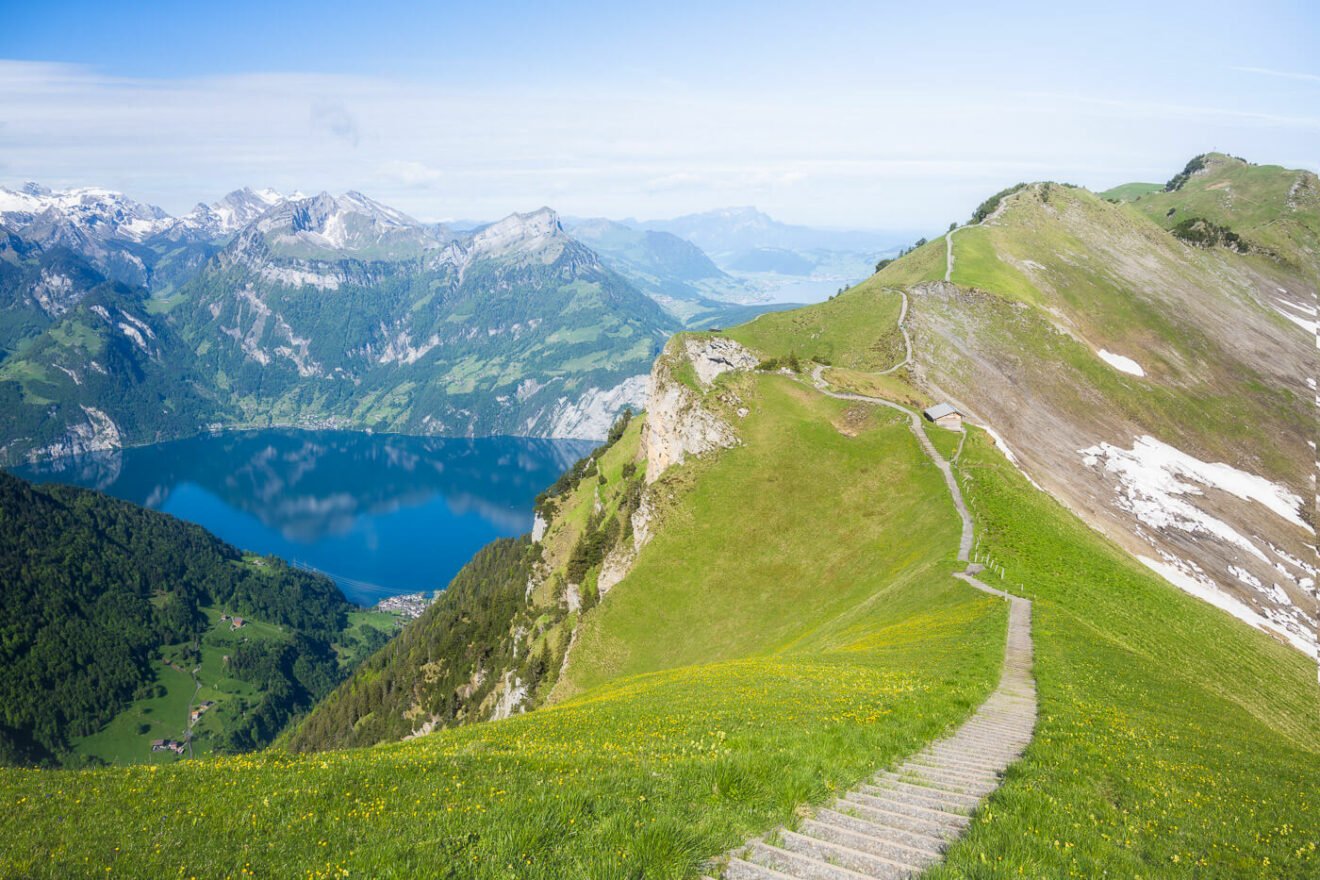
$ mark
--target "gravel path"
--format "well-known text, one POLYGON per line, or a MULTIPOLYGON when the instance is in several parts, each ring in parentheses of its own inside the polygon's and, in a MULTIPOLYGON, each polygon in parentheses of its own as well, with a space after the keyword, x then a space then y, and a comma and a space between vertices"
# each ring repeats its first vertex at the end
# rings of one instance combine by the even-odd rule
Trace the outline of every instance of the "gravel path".
POLYGON ((898 327, 903 337, 905 348, 905 356, 903 361, 880 372, 881 376, 890 374, 911 363, 913 355, 911 341, 905 323, 908 310, 908 297, 906 291, 899 291, 902 301, 901 311, 898 320, 898 327))

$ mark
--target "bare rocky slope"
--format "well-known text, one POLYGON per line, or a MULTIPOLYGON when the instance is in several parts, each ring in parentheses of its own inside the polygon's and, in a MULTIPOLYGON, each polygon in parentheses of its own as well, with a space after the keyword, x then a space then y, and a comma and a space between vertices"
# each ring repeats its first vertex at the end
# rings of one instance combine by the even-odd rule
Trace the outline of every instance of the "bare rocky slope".
POLYGON ((1173 583, 1315 655, 1317 616, 1314 557, 1314 489, 1316 237, 1320 221, 1314 174, 1253 166, 1215 154, 1198 160, 1182 187, 1196 190, 1180 201, 1178 188, 1157 194, 1160 215, 1206 213, 1204 193, 1234 195, 1214 205, 1216 224, 1236 229, 1234 204, 1244 212, 1240 248, 1190 241, 1156 223, 1138 205, 1112 204, 1084 190, 1052 184, 1033 184, 1004 199, 998 213, 954 236, 952 283, 909 279, 909 328, 917 350, 915 382, 995 431, 1031 478, 1173 583))

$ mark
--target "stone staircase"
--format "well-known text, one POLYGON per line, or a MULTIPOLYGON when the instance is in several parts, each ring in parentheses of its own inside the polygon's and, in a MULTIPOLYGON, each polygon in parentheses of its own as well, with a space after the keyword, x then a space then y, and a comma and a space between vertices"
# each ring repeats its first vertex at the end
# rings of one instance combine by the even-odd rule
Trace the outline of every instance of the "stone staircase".
POLYGON ((894 767, 882 771, 801 822, 795 830, 782 828, 730 852, 717 874, 725 880, 848 880, 915 877, 942 859, 944 850, 965 832, 980 804, 998 787, 1003 771, 1019 757, 1032 738, 1036 717, 1036 692, 1032 675, 1031 602, 991 588, 974 577, 977 566, 957 576, 978 589, 1001 596, 1011 603, 1004 667, 996 690, 962 727, 894 767))
MULTIPOLYGON (((711 863, 722 880, 893 880, 918 876, 942 859, 944 851, 965 832, 982 802, 998 787, 1003 771, 1019 757, 1032 739, 1037 713, 1036 690, 1032 674, 1031 601, 998 590, 975 578, 982 566, 970 563, 964 572, 953 575, 977 589, 1005 599, 1011 604, 1004 662, 999 685, 978 711, 953 734, 932 743, 900 764, 884 770, 804 820, 794 829, 782 828, 747 843, 711 863)), ((830 390, 823 377, 823 365, 815 365, 811 374, 815 387, 828 396, 883 405, 904 413, 925 454, 941 471, 962 524, 958 560, 968 562, 973 544, 973 522, 950 465, 925 435, 919 414, 898 403, 884 399, 830 390)))

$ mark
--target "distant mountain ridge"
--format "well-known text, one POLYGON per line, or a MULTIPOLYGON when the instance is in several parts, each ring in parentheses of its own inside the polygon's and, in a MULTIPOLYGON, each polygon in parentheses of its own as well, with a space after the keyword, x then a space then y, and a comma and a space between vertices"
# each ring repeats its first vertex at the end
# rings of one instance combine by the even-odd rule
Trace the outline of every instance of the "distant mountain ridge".
POLYGON ((637 229, 622 223, 602 218, 570 220, 567 227, 572 234, 594 249, 608 265, 682 321, 689 329, 739 323, 770 307, 763 304, 764 297, 753 284, 725 273, 698 245, 669 232, 637 229))
POLYGON ((924 233, 910 232, 823 229, 784 223, 753 207, 730 207, 661 220, 625 220, 621 223, 643 231, 664 232, 677 236, 703 249, 722 271, 755 290, 762 300, 780 303, 817 302, 869 277, 879 259, 897 254, 901 247, 924 233))
POLYGON ((671 219, 643 221, 628 219, 621 222, 640 229, 667 231, 693 242, 710 254, 721 254, 760 248, 779 248, 791 250, 809 250, 813 249, 870 251, 893 247, 893 234, 854 230, 833 230, 783 223, 754 207, 745 206, 718 209, 676 217, 671 219))
POLYGON ((646 369, 679 322, 567 232, 549 207, 515 215, 464 233, 422 222, 357 192, 311 196, 242 189, 177 219, 106 189, 55 192, 33 185, 0 193, 0 349, 0 401, 0 460, 95 450, 232 426, 358 427, 419 434, 600 437, 623 407, 643 407, 646 369))

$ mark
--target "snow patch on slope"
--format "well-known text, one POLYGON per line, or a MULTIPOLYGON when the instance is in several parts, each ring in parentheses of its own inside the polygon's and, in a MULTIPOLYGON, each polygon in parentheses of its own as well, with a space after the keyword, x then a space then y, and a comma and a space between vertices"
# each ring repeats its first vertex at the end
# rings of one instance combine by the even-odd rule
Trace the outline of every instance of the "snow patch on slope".
POLYGON ((1314 306, 1279 298, 1278 304, 1274 306, 1276 312, 1288 320, 1312 334, 1316 334, 1320 328, 1320 322, 1317 322, 1317 310, 1314 306))
POLYGON ((1255 628, 1280 635, 1312 659, 1320 656, 1320 644, 1308 630, 1299 630, 1260 614, 1246 604, 1222 591, 1196 565, 1163 552, 1163 561, 1139 555, 1138 560, 1176 587, 1230 614, 1255 628))
MULTIPOLYGON (((1225 491, 1241 499, 1256 502, 1292 524, 1314 532, 1301 517, 1302 499, 1284 487, 1259 476, 1236 469, 1227 464, 1203 462, 1146 434, 1136 439, 1130 451, 1105 442, 1080 451, 1085 465, 1094 468, 1101 465, 1118 478, 1125 508, 1153 527, 1173 526, 1189 531, 1197 531, 1199 526, 1212 533, 1219 533, 1226 529, 1245 543, 1231 528, 1182 500, 1180 496, 1204 494, 1196 484, 1225 491)), ((1250 542, 1246 542, 1257 556, 1264 556, 1250 542)))
POLYGON ((1127 374, 1139 377, 1145 377, 1145 372, 1141 365, 1131 358, 1101 349, 1098 352, 1099 357, 1112 367, 1127 374))

